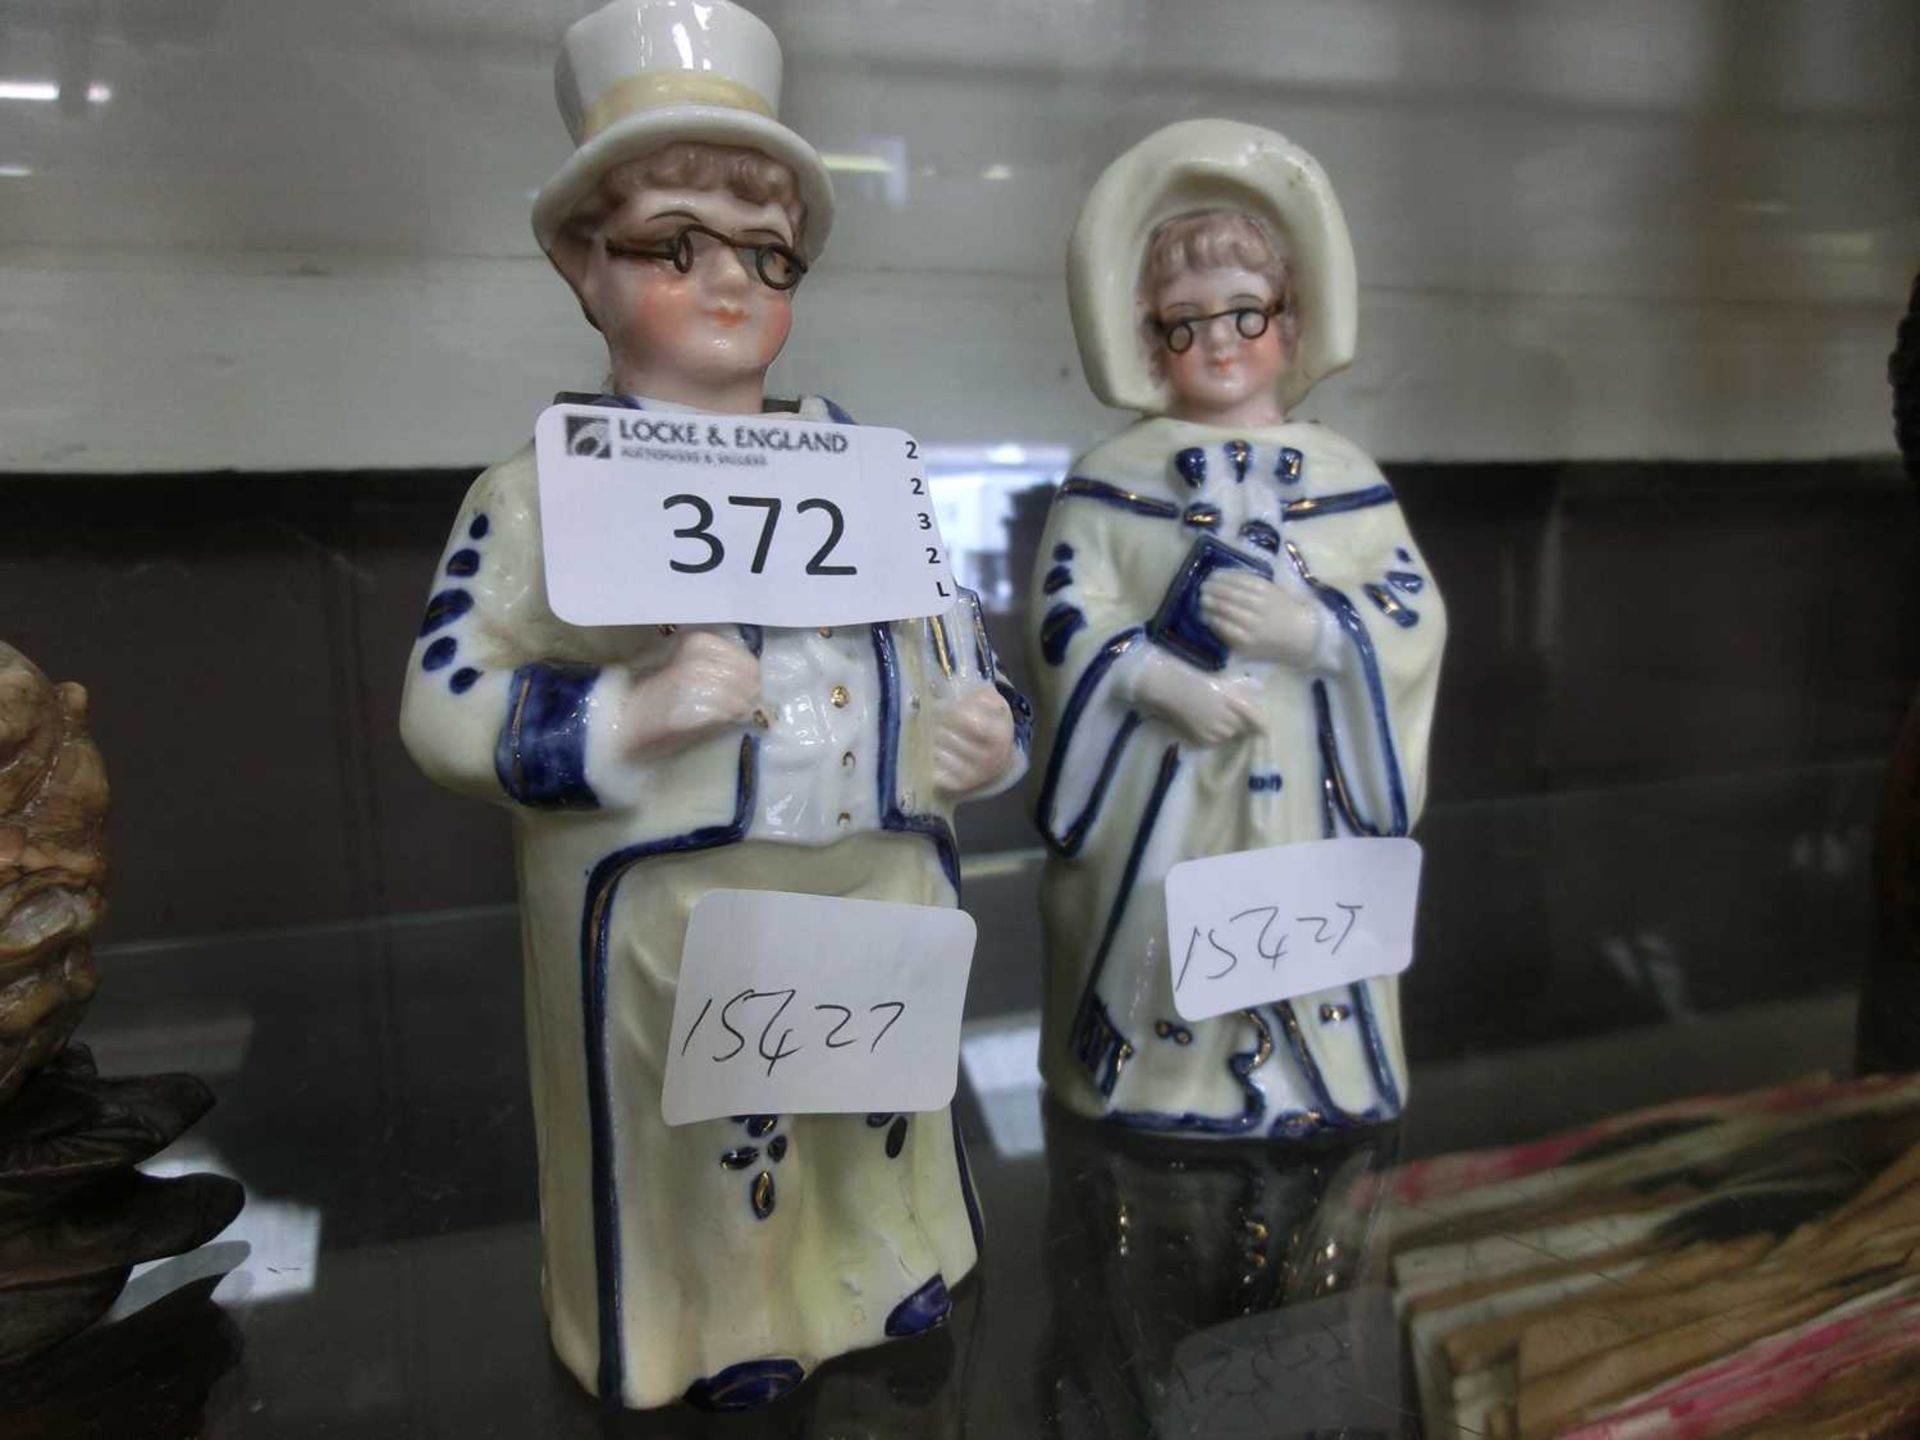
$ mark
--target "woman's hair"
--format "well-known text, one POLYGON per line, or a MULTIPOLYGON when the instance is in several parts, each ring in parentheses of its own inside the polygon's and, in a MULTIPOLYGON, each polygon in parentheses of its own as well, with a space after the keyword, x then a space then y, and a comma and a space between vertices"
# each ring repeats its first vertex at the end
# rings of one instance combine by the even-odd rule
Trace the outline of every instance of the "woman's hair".
POLYGON ((1147 241, 1139 285, 1143 327, 1153 321, 1152 298, 1155 292, 1187 271, 1237 267, 1260 275, 1270 283, 1283 308, 1276 320, 1284 341, 1291 347, 1298 327, 1292 284, 1292 270, 1284 247, 1261 220, 1240 210, 1217 208, 1178 215, 1158 224, 1147 241))
POLYGON ((578 233, 590 230, 644 186, 725 190, 749 204, 773 204, 786 211, 797 247, 804 232, 806 210, 794 172, 781 162, 753 149, 694 142, 677 142, 608 170, 592 196, 580 203, 567 227, 578 233))

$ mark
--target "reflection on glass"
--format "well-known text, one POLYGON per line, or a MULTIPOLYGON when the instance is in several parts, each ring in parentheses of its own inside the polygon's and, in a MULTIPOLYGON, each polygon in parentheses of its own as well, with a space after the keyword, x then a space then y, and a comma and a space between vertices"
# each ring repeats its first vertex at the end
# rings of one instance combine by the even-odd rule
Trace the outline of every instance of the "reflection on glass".
POLYGON ((1046 1249, 1055 1311, 1046 1357, 1044 1407, 1061 1437, 1252 1437, 1311 1430, 1398 1433, 1398 1344, 1387 1294, 1376 1281, 1382 1170, 1397 1154, 1397 1131, 1371 1132, 1350 1144, 1281 1150, 1256 1145, 1192 1146, 1112 1132, 1049 1106, 1045 1116, 1049 1179, 1046 1249))
POLYGON ((939 527, 958 581, 979 594, 988 611, 1010 611, 1014 604, 1014 568, 1010 562, 1010 531, 1016 526, 1019 512, 1016 499, 1021 493, 1050 487, 1061 478, 1072 454, 1067 446, 1000 442, 979 446, 925 446, 929 477, 939 527))
MULTIPOLYGON (((223 1275, 213 1299, 246 1303, 304 1295, 314 1290, 318 1280, 323 1213, 318 1208, 260 1196, 248 1188, 246 1202, 237 1219, 220 1234, 219 1242, 182 1259, 162 1260, 135 1267, 131 1286, 118 1311, 123 1314, 141 1292, 136 1284, 142 1276, 164 1265, 177 1274, 185 1264, 196 1275, 223 1275), (244 1263, 229 1270, 236 1254, 244 1256, 244 1263)), ((149 1175, 164 1177, 210 1172, 241 1180, 217 1153, 202 1144, 187 1142, 175 1146, 162 1157, 141 1167, 149 1175)))

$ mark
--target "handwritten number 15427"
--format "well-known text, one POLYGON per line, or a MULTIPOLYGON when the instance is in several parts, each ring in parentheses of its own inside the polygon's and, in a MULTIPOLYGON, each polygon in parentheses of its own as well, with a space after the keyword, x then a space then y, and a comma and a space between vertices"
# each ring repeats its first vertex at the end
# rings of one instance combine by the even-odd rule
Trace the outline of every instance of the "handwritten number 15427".
POLYGON ((1277 971, 1280 959, 1287 955, 1289 941, 1299 936, 1302 947, 1318 947, 1336 956, 1351 934, 1365 905, 1334 902, 1331 915, 1304 914, 1283 921, 1279 905, 1250 907, 1231 916, 1222 926, 1192 927, 1174 986, 1177 992, 1187 981, 1197 960, 1204 966, 1198 976, 1207 981, 1219 981, 1232 974, 1243 960, 1266 960, 1270 971, 1277 971))

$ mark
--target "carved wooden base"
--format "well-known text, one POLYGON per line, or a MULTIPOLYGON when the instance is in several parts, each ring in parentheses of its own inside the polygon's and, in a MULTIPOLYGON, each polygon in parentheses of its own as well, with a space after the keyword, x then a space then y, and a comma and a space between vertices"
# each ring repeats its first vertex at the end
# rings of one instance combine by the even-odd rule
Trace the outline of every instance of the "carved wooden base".
POLYGON ((207 1112, 214 1099, 202 1082, 184 1074, 102 1080, 85 1046, 71 1046, 31 1079, 0 1113, 0 1367, 34 1355, 92 1325, 112 1306, 135 1264, 193 1250, 230 1225, 244 1203, 241 1185, 225 1176, 201 1174, 169 1179, 146 1176, 133 1168, 169 1145, 207 1112))

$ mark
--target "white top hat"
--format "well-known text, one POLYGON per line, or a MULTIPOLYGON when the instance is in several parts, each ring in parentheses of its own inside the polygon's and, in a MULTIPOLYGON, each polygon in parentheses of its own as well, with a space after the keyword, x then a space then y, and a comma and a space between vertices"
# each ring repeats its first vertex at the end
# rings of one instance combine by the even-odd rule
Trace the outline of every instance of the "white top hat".
POLYGON ((1157 414, 1167 410, 1171 396, 1154 374, 1142 329, 1138 284, 1147 243, 1157 225, 1180 214, 1211 208, 1243 209, 1268 223, 1288 251, 1296 303, 1296 352, 1280 383, 1282 405, 1291 410, 1318 380, 1349 365, 1354 357, 1357 316, 1357 282, 1352 245, 1342 212, 1326 175, 1311 155, 1272 131, 1227 120, 1190 120, 1161 129, 1116 159, 1100 177, 1083 206, 1069 247, 1069 306, 1088 383, 1108 406, 1157 414))
POLYGON ((833 200, 830 179, 816 150, 777 120, 783 62, 777 38, 765 23, 730 0, 615 0, 569 27, 556 65, 555 86, 559 106, 577 149, 534 200, 533 227, 542 249, 550 253, 567 220, 611 168, 676 142, 700 142, 756 149, 787 165, 794 172, 807 211, 800 247, 809 259, 818 257, 832 223, 833 200))

